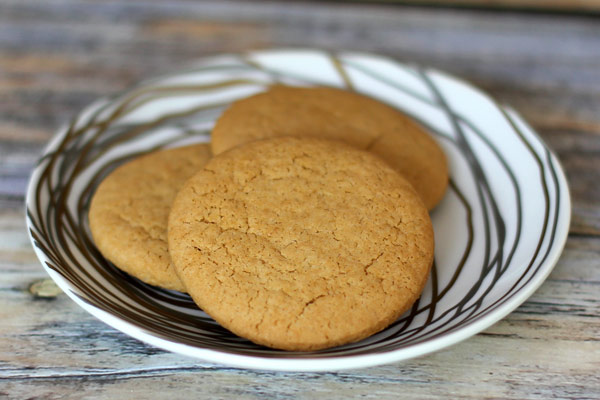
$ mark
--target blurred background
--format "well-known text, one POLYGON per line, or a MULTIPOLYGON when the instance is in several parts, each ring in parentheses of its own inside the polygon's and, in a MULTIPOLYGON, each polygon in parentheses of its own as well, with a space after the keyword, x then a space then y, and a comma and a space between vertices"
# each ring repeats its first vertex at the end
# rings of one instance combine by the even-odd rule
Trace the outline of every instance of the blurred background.
POLYGON ((579 174, 580 179, 570 180, 576 201, 575 228, 582 232, 599 231, 600 219, 583 199, 600 199, 597 181, 600 175, 590 173, 598 147, 600 124, 600 7, 599 0, 492 0, 343 2, 293 1, 151 1, 1 0, 0 9, 0 158, 11 167, 0 176, 0 201, 21 205, 28 173, 42 147, 56 128, 97 97, 117 93, 139 80, 177 68, 200 57, 218 53, 279 47, 318 47, 334 51, 342 49, 385 54, 400 60, 432 66, 469 80, 520 111, 559 155, 569 175, 579 174))

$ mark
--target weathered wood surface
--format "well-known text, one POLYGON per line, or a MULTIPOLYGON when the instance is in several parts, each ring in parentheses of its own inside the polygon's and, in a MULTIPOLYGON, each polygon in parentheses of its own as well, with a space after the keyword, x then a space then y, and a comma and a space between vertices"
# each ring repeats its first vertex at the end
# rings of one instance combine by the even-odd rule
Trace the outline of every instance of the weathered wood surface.
POLYGON ((295 398, 301 396, 331 398, 395 398, 401 395, 414 398, 600 398, 600 188, 600 18, 406 7, 387 5, 251 2, 103 2, 4 0, 0 4, 0 398, 153 398, 194 396, 200 398, 295 398), (275 373, 238 370, 204 363, 149 347, 99 322, 61 294, 49 300, 37 299, 27 291, 31 283, 46 277, 29 244, 24 226, 23 199, 29 172, 54 129, 95 98, 122 90, 136 81, 178 67, 203 55, 284 45, 370 51, 437 67, 472 81, 521 112, 562 160, 570 181, 573 204, 571 234, 563 256, 547 282, 519 309, 481 334, 439 353, 393 365, 336 373, 275 373))
POLYGON ((494 8, 499 10, 508 9, 547 11, 587 12, 596 12, 600 11, 600 2, 597 0, 500 0, 385 0, 388 2, 402 4, 407 4, 433 6, 460 7, 494 8))

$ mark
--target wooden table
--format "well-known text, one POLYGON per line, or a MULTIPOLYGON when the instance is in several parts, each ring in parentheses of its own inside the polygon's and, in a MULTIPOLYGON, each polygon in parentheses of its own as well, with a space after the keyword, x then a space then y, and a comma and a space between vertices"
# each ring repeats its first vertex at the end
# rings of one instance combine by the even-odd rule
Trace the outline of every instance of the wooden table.
POLYGON ((0 3, 0 398, 109 398, 294 398, 298 397, 349 398, 504 398, 600 398, 600 130, 600 19, 596 17, 462 9, 308 2, 124 2, 4 0, 0 3), (277 373, 240 370, 205 363, 147 346, 111 328, 82 310, 63 294, 50 294, 43 300, 29 290, 31 283, 47 278, 30 245, 24 225, 23 201, 28 175, 53 131, 96 97, 115 93, 138 81, 203 56, 216 53, 283 46, 302 46, 369 51, 434 66, 472 81, 521 112, 559 156, 570 180, 573 205, 572 225, 566 248, 552 275, 530 299, 502 321, 472 338, 435 354, 391 365, 343 372, 317 373, 277 373))

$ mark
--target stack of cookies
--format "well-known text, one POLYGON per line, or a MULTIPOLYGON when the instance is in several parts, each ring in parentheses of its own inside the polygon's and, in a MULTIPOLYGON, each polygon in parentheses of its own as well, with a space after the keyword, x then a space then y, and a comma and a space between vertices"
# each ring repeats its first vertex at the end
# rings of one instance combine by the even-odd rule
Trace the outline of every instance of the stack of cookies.
POLYGON ((93 197, 89 213, 90 227, 96 245, 103 255, 121 269, 151 285, 189 293, 197 305, 227 329, 258 344, 285 350, 310 351, 361 340, 385 328, 413 305, 425 285, 433 259, 434 244, 432 227, 428 212, 443 198, 448 179, 445 156, 437 144, 422 128, 400 112, 368 97, 338 89, 273 86, 268 91, 233 103, 216 122, 211 142, 152 153, 120 166, 101 183, 93 197))

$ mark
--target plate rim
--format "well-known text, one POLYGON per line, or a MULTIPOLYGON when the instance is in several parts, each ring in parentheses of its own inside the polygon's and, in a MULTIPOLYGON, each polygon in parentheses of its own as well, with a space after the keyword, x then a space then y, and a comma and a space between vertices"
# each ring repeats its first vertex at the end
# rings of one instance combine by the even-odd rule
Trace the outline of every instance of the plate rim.
MULTIPOLYGON (((174 342, 154 335, 146 330, 82 300, 64 277, 46 264, 49 259, 41 249, 36 246, 32 231, 35 229, 27 211, 35 196, 36 183, 39 181, 40 165, 39 161, 52 150, 56 143, 60 143, 66 133, 65 123, 53 134, 38 158, 38 162, 30 174, 25 199, 25 217, 28 237, 38 259, 50 277, 75 303, 101 321, 125 334, 148 344, 182 355, 210 363, 217 363, 238 368, 294 372, 311 372, 344 370, 369 367, 397 362, 429 354, 462 341, 484 330, 505 317, 527 300, 546 280, 559 260, 568 238, 572 209, 570 190, 564 171, 559 159, 535 130, 531 128, 518 112, 508 106, 496 103, 497 106, 510 112, 512 116, 529 127, 529 131, 550 155, 548 162, 555 164, 556 170, 557 186, 564 190, 559 194, 560 204, 551 209, 558 210, 555 237, 546 258, 540 265, 538 270, 520 290, 490 312, 454 331, 432 339, 403 348, 382 352, 375 352, 371 354, 331 356, 324 358, 298 357, 275 358, 251 355, 236 354, 174 342)), ((208 61, 216 57, 259 54, 317 52, 327 54, 332 54, 324 49, 300 47, 302 48, 279 48, 231 53, 221 53, 200 58, 192 62, 208 61)), ((398 64, 407 66, 413 64, 397 60, 389 56, 366 52, 338 50, 335 55, 349 55, 388 60, 398 64)), ((495 102, 491 96, 481 89, 462 78, 438 69, 427 67, 426 70, 441 74, 481 94, 495 102)), ((74 118, 96 105, 113 99, 115 97, 101 97, 78 110, 74 118)), ((122 93, 128 93, 136 84, 125 89, 122 93)), ((173 71, 173 75, 177 75, 179 71, 173 71)))

